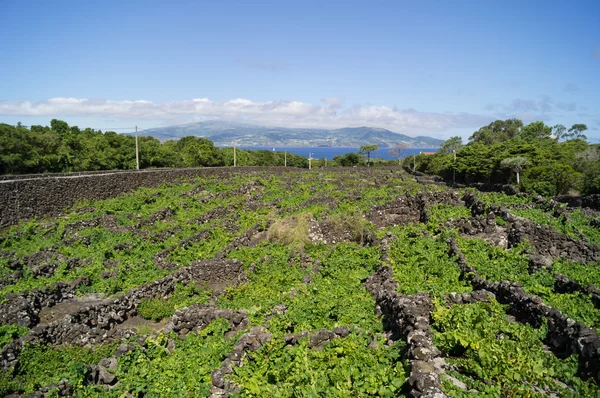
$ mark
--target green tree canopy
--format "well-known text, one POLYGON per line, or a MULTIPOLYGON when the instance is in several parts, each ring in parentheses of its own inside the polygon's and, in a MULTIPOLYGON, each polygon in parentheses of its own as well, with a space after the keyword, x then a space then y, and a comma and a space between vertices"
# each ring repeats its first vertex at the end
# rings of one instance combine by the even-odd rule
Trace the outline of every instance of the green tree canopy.
POLYGON ((568 131, 573 139, 578 139, 587 140, 587 138, 585 134, 582 133, 587 130, 587 125, 583 124, 574 124, 568 131))
POLYGON ((440 152, 452 153, 453 151, 457 151, 463 147, 462 137, 458 136, 453 136, 444 142, 440 148, 440 152))
POLYGON ((497 120, 481 128, 475 132, 473 134, 469 139, 472 143, 477 143, 490 144, 503 142, 513 138, 517 137, 523 125, 522 121, 518 119, 508 119, 506 120, 497 120))
POLYGON ((552 137, 552 127, 546 125, 540 121, 536 121, 525 126, 519 131, 518 137, 525 140, 548 139, 552 137))
POLYGON ((519 186, 520 182, 520 173, 529 162, 527 158, 520 156, 514 157, 503 159, 501 162, 501 167, 508 169, 516 173, 517 183, 519 186))
POLYGON ((364 144, 366 145, 361 145, 359 151, 360 153, 367 154, 367 164, 370 164, 370 153, 378 150, 378 145, 374 144, 364 144))

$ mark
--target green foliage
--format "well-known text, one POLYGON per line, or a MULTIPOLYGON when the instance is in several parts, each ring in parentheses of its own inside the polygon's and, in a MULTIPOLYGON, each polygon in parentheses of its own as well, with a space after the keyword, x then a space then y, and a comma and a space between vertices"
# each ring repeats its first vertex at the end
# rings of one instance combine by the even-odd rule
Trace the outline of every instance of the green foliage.
POLYGON ((600 193, 600 160, 597 160, 594 162, 585 169, 583 180, 583 188, 582 186, 583 193, 587 195, 592 194, 596 194, 600 193))
MULTIPOLYGON (((15 174, 130 169, 136 168, 135 147, 135 136, 120 134, 111 131, 105 132, 88 128, 81 131, 76 125, 71 127, 64 121, 53 119, 50 127, 34 126, 30 129, 0 123, 0 174, 15 174)), ((175 141, 167 141, 163 143, 155 137, 138 137, 140 168, 163 167, 196 167, 233 165, 233 148, 220 149, 207 139, 199 137, 188 136, 175 141)), ((237 150, 238 166, 284 166, 284 154, 263 150, 254 151, 246 150, 237 150)), ((293 167, 308 167, 308 158, 287 153, 287 165, 293 167)))
POLYGON ((389 255, 390 261, 393 267, 395 279, 399 284, 398 290, 404 294, 414 294, 420 292, 427 292, 435 297, 442 298, 445 293, 452 292, 462 293, 472 291, 471 286, 465 281, 460 279, 460 270, 454 259, 449 258, 447 254, 447 246, 444 235, 436 238, 432 238, 424 234, 413 226, 400 229, 394 229, 396 238, 393 242, 389 255))
POLYGON ((468 264, 476 268, 481 275, 488 280, 497 281, 505 280, 519 282, 523 285, 523 289, 529 293, 540 296, 545 303, 558 309, 568 316, 589 326, 595 328, 600 326, 600 310, 596 309, 588 294, 562 294, 554 293, 554 275, 547 270, 541 270, 533 274, 528 273, 529 259, 526 253, 527 247, 524 245, 508 250, 496 247, 479 239, 469 239, 459 238, 458 242, 467 260, 468 264))
POLYGON ((573 139, 580 139, 585 140, 588 138, 582 133, 587 130, 587 125, 583 124, 574 124, 568 131, 570 135, 573 139))
POLYGON ((378 145, 374 144, 364 144, 366 145, 361 145, 359 151, 361 153, 366 153, 367 155, 367 164, 370 165, 370 153, 378 150, 378 145))
POLYGON ((495 143, 502 142, 518 137, 520 131, 523 126, 522 121, 517 119, 509 119, 504 121, 500 120, 495 121, 473 133, 473 134, 468 140, 474 143, 481 143, 487 145, 495 143))
POLYGON ((547 196, 554 196, 568 193, 570 189, 578 187, 581 175, 573 170, 570 165, 555 163, 534 167, 530 169, 523 184, 528 191, 547 196))
POLYGON ((600 263, 592 264, 584 264, 566 261, 567 260, 559 260, 554 262, 553 267, 554 272, 561 274, 585 287, 592 285, 597 287, 600 286, 600 263))
POLYGON ((175 350, 170 354, 166 347, 168 342, 168 336, 160 334, 145 341, 149 348, 144 350, 140 347, 119 358, 119 367, 115 373, 119 380, 118 385, 110 392, 110 396, 119 397, 128 395, 154 397, 179 396, 208 396, 210 392, 211 378, 211 372, 218 367, 232 349, 237 339, 227 340, 224 335, 230 328, 229 323, 223 319, 218 319, 211 323, 208 327, 197 333, 189 333, 184 341, 174 335, 170 336, 175 342, 175 350))
POLYGON ((453 136, 444 142, 440 148, 440 152, 452 153, 452 152, 460 150, 463 146, 462 139, 462 137, 458 136, 453 136))
MULTIPOLYGON (((502 397, 515 396, 532 396, 536 394, 531 386, 536 385, 557 392, 559 396, 567 395, 582 396, 596 396, 599 392, 597 385, 577 378, 577 361, 572 358, 562 360, 546 351, 541 340, 545 334, 545 328, 533 329, 530 325, 507 321, 503 307, 496 302, 460 305, 447 308, 437 305, 433 313, 435 345, 445 354, 454 357, 448 361, 455 367, 464 370, 459 374, 455 372, 450 373, 467 383, 467 387, 478 390, 477 396, 502 397), (566 383, 567 389, 560 383, 566 383)), ((446 382, 445 387, 451 396, 465 396, 465 392, 446 382)))
POLYGON ((336 156, 332 159, 340 165, 345 167, 349 167, 356 166, 364 162, 363 158, 361 154, 355 153, 348 153, 348 154, 336 156))
MULTIPOLYGON (((386 204, 404 194, 446 190, 439 186, 424 186, 397 169, 383 172, 361 169, 276 174, 260 170, 141 189, 113 199, 82 203, 59 218, 31 221, 0 231, 0 253, 0 277, 13 272, 9 258, 23 259, 24 277, 0 290, 0 296, 88 275, 91 284, 79 288, 78 293, 120 293, 174 272, 157 267, 162 258, 183 267, 200 258, 239 259, 244 266, 248 281, 229 288, 216 299, 219 307, 245 311, 252 325, 264 325, 272 335, 271 341, 227 376, 242 388, 241 396, 403 396, 407 371, 399 361, 405 348, 402 342, 389 347, 384 343, 382 319, 374 311, 375 303, 363 282, 382 265, 380 248, 351 243, 293 245, 294 240, 275 239, 275 230, 295 229, 288 221, 302 219, 299 230, 304 237, 309 216, 336 232, 350 231, 352 240, 373 232, 380 238, 392 232, 389 259, 401 294, 430 293, 436 300, 433 322, 436 341, 452 367, 446 371, 478 392, 463 391, 445 381, 444 388, 450 396, 536 396, 533 385, 561 396, 598 396, 598 386, 577 378, 577 358, 558 359, 542 348, 545 330, 507 321, 504 309, 496 303, 441 307, 445 294, 471 292, 471 285, 461 277, 456 261, 448 256, 446 239, 454 236, 470 264, 488 279, 519 281, 524 289, 576 320, 598 328, 600 315, 587 294, 556 294, 553 289, 555 279, 548 270, 529 275, 526 244, 507 251, 477 239, 468 240, 443 226, 449 219, 470 216, 470 210, 462 206, 429 205, 429 223, 375 230, 365 217, 374 204, 386 204), (305 340, 294 346, 285 346, 284 334, 338 327, 349 326, 353 333, 312 350, 305 340), (36 278, 25 264, 26 257, 52 246, 56 252, 50 259, 59 265, 55 275, 36 278), (252 235, 252 245, 220 251, 234 239, 257 225, 263 232, 252 235), (69 267, 67 259, 82 259, 82 266, 69 267), (283 304, 286 311, 273 310, 283 304), (272 241, 262 239, 270 232, 272 241)), ((198 334, 190 333, 183 341, 177 336, 153 335, 143 347, 133 338, 135 350, 119 358, 118 385, 108 392, 95 385, 85 385, 85 366, 111 354, 109 348, 102 352, 77 349, 27 346, 21 367, 0 374, 0 394, 27 393, 66 377, 75 387, 75 396, 208 396, 211 374, 229 354, 237 339, 229 333, 230 324, 219 319, 198 334)), ((498 178, 500 160, 509 157, 531 155, 532 168, 542 164, 545 156, 573 163, 582 147, 581 139, 559 143, 548 138, 531 144, 517 139, 495 144, 493 150, 480 143, 465 146, 460 152, 490 156, 490 174, 481 178, 498 178), (558 147, 559 155, 548 154, 558 147)), ((568 219, 554 217, 539 208, 523 210, 530 197, 492 193, 477 193, 486 204, 496 203, 514 208, 510 211, 578 238, 581 232, 593 242, 600 242, 600 232, 589 224, 591 217, 580 211, 570 212, 568 219)), ((170 316, 178 308, 208 301, 212 293, 208 287, 177 284, 171 296, 144 300, 137 310, 144 317, 155 320, 170 316)), ((556 261, 553 270, 581 283, 600 285, 599 266, 556 261)), ((422 164, 443 171, 452 155, 445 153, 422 158, 422 164)), ((28 331, 4 326, 0 331, 3 344, 28 331)), ((194 139, 189 144, 211 147, 208 143, 194 139)), ((78 134, 57 125, 65 135, 78 134)), ((150 325, 138 334, 152 334, 150 325)))
POLYGON ((284 331, 300 332, 304 330, 315 331, 324 327, 330 329, 337 326, 348 325, 353 325, 373 331, 381 331, 381 323, 374 314, 373 309, 375 304, 369 293, 362 286, 363 281, 369 277, 377 268, 379 264, 379 256, 376 248, 365 247, 361 248, 354 244, 338 244, 333 251, 322 256, 322 264, 319 268, 319 273, 312 275, 312 283, 296 286, 296 293, 285 302, 288 308, 284 316, 272 320, 272 327, 284 331))
POLYGON ((15 339, 20 337, 28 333, 30 329, 16 325, 11 324, 7 325, 0 325, 0 348, 11 342, 15 339))
POLYGON ((219 296, 217 303, 221 308, 246 309, 251 320, 258 322, 276 305, 289 303, 292 298, 290 292, 294 287, 300 287, 302 278, 308 271, 300 267, 297 260, 290 261, 290 249, 280 245, 262 244, 254 248, 237 250, 230 254, 230 258, 237 258, 248 264, 255 263, 256 271, 248 274, 249 282, 226 290, 224 295, 219 296), (268 253, 268 258, 263 261, 260 260, 268 253))
POLYGON ((518 204, 522 204, 531 203, 531 198, 527 196, 513 195, 508 195, 504 193, 494 192, 476 192, 479 199, 488 205, 491 204, 496 204, 500 205, 507 206, 518 204))
POLYGON ((137 311, 143 318, 156 321, 172 316, 176 309, 188 306, 192 304, 206 304, 210 297, 211 293, 206 290, 196 288, 194 282, 186 286, 179 282, 170 298, 162 298, 143 299, 138 306, 137 311))
POLYGON ((429 223, 435 225, 442 224, 452 219, 462 218, 467 218, 471 216, 470 210, 464 206, 454 206, 442 204, 435 204, 429 208, 430 215, 430 219, 429 223))
POLYGON ((373 338, 370 334, 354 332, 345 338, 334 339, 321 350, 309 349, 307 339, 302 340, 296 345, 287 348, 282 340, 274 340, 257 352, 250 354, 251 359, 245 367, 235 368, 234 381, 243 388, 241 396, 256 397, 268 396, 272 397, 311 396, 345 397, 349 396, 372 397, 397 397, 403 385, 406 375, 399 358, 403 346, 400 342, 392 346, 384 346, 382 340, 378 339, 379 348, 375 349, 367 348, 373 338))
POLYGON ((552 132, 552 127, 546 125, 540 121, 536 121, 538 122, 533 122, 528 125, 524 126, 519 133, 519 137, 524 140, 533 140, 546 139, 551 138, 552 132))
POLYGON ((517 178, 517 184, 521 183, 520 182, 520 173, 529 162, 527 158, 523 157, 513 157, 507 158, 500 162, 501 167, 509 169, 516 174, 517 178))
POLYGON ((57 348, 41 345, 26 345, 19 357, 19 364, 13 375, 10 374, 11 369, 0 370, 0 396, 15 392, 29 394, 47 385, 58 382, 63 379, 68 379, 73 386, 80 389, 84 384, 87 371, 84 365, 96 365, 100 359, 110 356, 116 346, 112 344, 110 345, 98 346, 93 349, 74 347, 63 347, 57 348))
POLYGON ((558 125, 552 128, 539 121, 526 126, 518 119, 499 120, 481 128, 471 136, 469 144, 457 150, 455 164, 448 153, 456 142, 449 140, 448 145, 435 155, 428 157, 420 157, 418 170, 423 172, 438 175, 446 179, 451 178, 455 170, 457 180, 466 182, 507 183, 511 181, 511 175, 503 171, 509 169, 517 176, 517 184, 524 177, 521 189, 549 196, 566 193, 572 189, 578 190, 584 188, 586 193, 595 192, 598 184, 596 180, 596 172, 588 171, 599 157, 595 151, 588 151, 589 146, 581 133, 586 125, 578 125, 573 132, 580 138, 559 142, 562 138, 570 138, 572 133, 564 133, 564 126, 558 125), (584 173, 583 184, 579 173, 584 173), (586 156, 580 156, 585 152, 586 156), (521 176, 522 170, 525 175, 521 176))

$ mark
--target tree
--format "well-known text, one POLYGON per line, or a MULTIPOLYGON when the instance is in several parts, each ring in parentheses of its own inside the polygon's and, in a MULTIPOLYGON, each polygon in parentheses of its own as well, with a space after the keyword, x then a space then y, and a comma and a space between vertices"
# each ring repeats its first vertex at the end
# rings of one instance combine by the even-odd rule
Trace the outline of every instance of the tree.
POLYGON ((520 185, 520 173, 529 162, 528 158, 522 157, 513 157, 511 158, 507 158, 501 161, 501 167, 509 169, 516 173, 517 181, 517 185, 520 185))
POLYGON ((575 124, 568 130, 572 138, 577 139, 587 140, 587 138, 583 133, 583 131, 588 130, 587 125, 583 124, 575 124))
POLYGON ((560 141, 561 139, 565 139, 569 136, 566 132, 566 128, 565 126, 561 124, 557 124, 551 129, 553 129, 553 133, 552 133, 556 140, 556 141, 560 141))
POLYGON ((492 145, 488 145, 481 143, 474 143, 464 147, 461 151, 456 163, 456 172, 463 173, 467 183, 468 182, 481 181, 490 182, 492 171, 494 170, 495 164, 494 154, 498 151, 499 144, 492 145))
POLYGON ((55 131, 57 133, 61 135, 68 133, 70 131, 69 126, 66 122, 62 121, 63 120, 52 119, 51 122, 51 129, 55 131))
POLYGON ((536 192, 542 195, 553 196, 565 194, 572 188, 578 185, 581 175, 574 170, 571 166, 557 163, 551 163, 544 165, 531 168, 527 174, 528 183, 523 185, 529 185, 528 190, 536 192))
POLYGON ((337 162, 342 166, 347 167, 355 166, 361 163, 361 155, 357 153, 349 153, 344 155, 335 156, 333 160, 337 162))
POLYGON ((445 141, 442 145, 440 149, 440 152, 452 153, 452 152, 457 151, 461 148, 463 147, 462 138, 459 136, 454 136, 445 141))
POLYGON ((489 145, 490 144, 503 142, 511 139, 517 137, 523 125, 522 121, 518 119, 508 119, 506 120, 497 120, 473 133, 473 134, 468 140, 474 143, 481 143, 489 145))
POLYGON ((400 164, 401 166, 401 161, 402 155, 407 146, 406 144, 395 144, 392 148, 392 149, 388 151, 389 154, 394 157, 398 159, 399 166, 400 164))
POLYGON ((583 195, 600 194, 600 160, 597 160, 593 163, 585 170, 583 180, 583 195))
POLYGON ((532 140, 541 139, 551 138, 552 133, 552 129, 550 126, 546 126, 542 121, 537 121, 529 124, 521 129, 519 133, 519 138, 530 141, 532 140))
POLYGON ((365 154, 366 152, 367 156, 367 165, 370 165, 370 153, 378 150, 378 145, 374 144, 367 144, 365 145, 361 145, 360 148, 359 152, 365 154))

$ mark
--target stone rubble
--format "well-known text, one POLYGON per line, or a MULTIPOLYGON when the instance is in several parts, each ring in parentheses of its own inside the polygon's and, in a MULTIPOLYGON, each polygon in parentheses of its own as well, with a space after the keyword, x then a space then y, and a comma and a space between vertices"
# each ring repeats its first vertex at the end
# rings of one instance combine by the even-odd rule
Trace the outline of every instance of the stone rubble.
POLYGON ((237 260, 199 260, 163 278, 141 286, 132 290, 123 296, 111 299, 107 299, 100 303, 84 307, 79 310, 51 323, 33 328, 30 333, 4 347, 0 355, 0 368, 7 368, 16 365, 21 346, 26 342, 54 345, 66 344, 81 345, 96 344, 112 339, 127 338, 134 334, 131 330, 115 328, 120 324, 137 313, 137 307, 143 299, 168 296, 174 291, 176 283, 200 282, 212 287, 217 291, 224 289, 227 285, 236 284, 246 281, 242 263, 237 260))
POLYGON ((39 322, 39 313, 45 307, 50 307, 70 298, 74 297, 76 289, 80 286, 89 284, 89 280, 86 276, 67 282, 58 282, 50 286, 39 289, 29 290, 18 294, 10 293, 6 294, 7 303, 0 305, 0 325, 13 324, 29 328, 36 326, 39 322))

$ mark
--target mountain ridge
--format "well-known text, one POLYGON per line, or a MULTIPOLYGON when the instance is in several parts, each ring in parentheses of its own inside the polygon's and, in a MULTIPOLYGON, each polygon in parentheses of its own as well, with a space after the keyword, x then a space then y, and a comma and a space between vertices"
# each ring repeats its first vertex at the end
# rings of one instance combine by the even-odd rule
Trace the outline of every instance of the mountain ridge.
POLYGON ((444 140, 423 136, 412 137, 382 128, 364 126, 358 127, 348 127, 336 129, 308 128, 297 128, 264 126, 245 123, 237 123, 222 121, 204 121, 193 123, 155 128, 146 130, 139 135, 156 136, 160 139, 175 139, 190 135, 207 138, 212 141, 218 146, 232 146, 235 139, 239 145, 248 146, 267 146, 324 147, 358 147, 365 144, 376 144, 382 147, 391 147, 395 145, 404 145, 417 148, 431 148, 441 146, 444 140))

